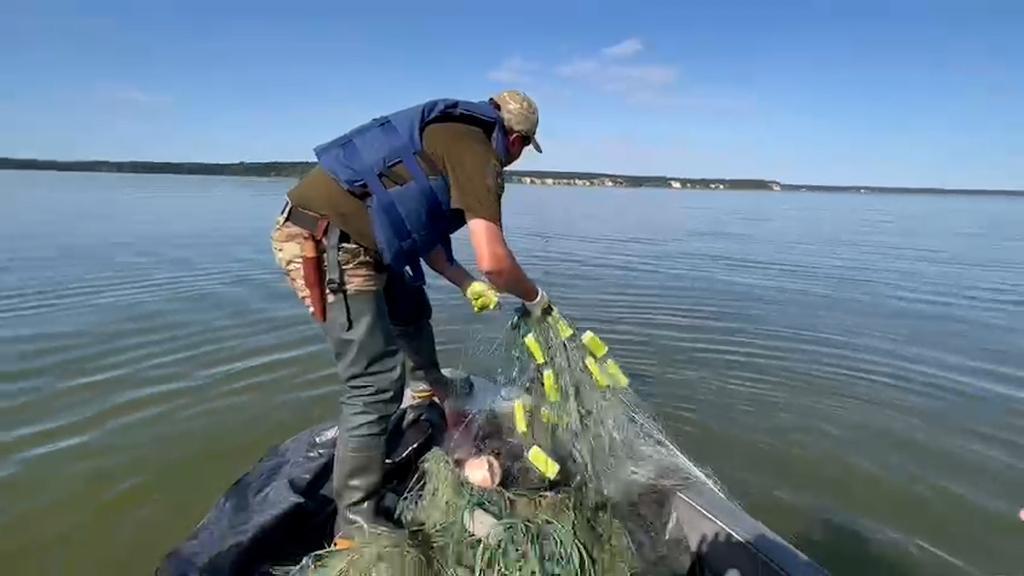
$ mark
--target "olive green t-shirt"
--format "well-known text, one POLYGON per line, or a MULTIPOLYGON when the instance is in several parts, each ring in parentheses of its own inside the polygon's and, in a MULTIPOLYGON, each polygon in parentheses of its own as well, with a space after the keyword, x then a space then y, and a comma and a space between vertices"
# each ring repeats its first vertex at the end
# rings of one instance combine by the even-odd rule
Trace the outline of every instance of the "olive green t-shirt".
MULTIPOLYGON (((459 123, 448 122, 429 125, 424 131, 422 139, 424 152, 433 165, 449 181, 452 209, 463 211, 467 221, 479 217, 501 226, 501 199, 504 188, 502 167, 488 137, 482 129, 459 123)), ((319 167, 315 167, 287 194, 293 205, 324 215, 352 237, 354 242, 376 250, 369 213, 363 202, 340 187, 334 179, 319 167)), ((400 164, 394 171, 403 178, 408 178, 408 174, 400 164)))

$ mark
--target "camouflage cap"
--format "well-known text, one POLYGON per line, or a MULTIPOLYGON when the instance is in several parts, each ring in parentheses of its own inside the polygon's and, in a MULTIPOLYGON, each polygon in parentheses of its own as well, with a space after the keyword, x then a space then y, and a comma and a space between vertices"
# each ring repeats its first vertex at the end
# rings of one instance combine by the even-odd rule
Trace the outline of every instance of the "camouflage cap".
POLYGON ((536 103, 522 91, 510 90, 499 93, 491 99, 500 107, 500 114, 507 130, 525 135, 531 138, 533 148, 540 153, 542 149, 538 142, 536 137, 539 121, 539 113, 536 103))

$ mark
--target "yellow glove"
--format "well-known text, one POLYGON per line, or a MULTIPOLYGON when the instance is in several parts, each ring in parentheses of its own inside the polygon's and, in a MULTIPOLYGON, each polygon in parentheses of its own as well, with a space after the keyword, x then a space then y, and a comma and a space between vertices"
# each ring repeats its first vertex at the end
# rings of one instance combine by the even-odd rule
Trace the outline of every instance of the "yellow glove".
POLYGON ((483 281, 478 280, 472 282, 466 290, 465 295, 472 305, 475 312, 478 313, 497 309, 500 305, 499 294, 494 287, 483 281))

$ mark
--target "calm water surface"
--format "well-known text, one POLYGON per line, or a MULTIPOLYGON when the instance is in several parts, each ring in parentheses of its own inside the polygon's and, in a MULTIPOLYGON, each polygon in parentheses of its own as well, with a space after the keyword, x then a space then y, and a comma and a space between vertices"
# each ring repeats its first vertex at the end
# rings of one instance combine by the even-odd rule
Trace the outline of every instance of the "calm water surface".
MULTIPOLYGON (((505 222, 520 258, 570 318, 605 335, 642 396, 684 451, 713 472, 750 513, 837 574, 1024 574, 1024 523, 1016 517, 1024 502, 1024 198, 534 188, 512 187, 506 192, 505 222)), ((0 172, 5 221, 0 228, 0 559, 4 574, 150 574, 161 555, 187 534, 220 494, 270 446, 335 414, 336 384, 326 347, 279 275, 270 255, 268 233, 290 181, 201 177, 0 172)), ((508 315, 474 316, 456 291, 433 282, 435 320, 445 363, 483 372, 493 368, 474 353, 501 329, 508 315)), ((462 236, 458 252, 471 261, 462 236)))

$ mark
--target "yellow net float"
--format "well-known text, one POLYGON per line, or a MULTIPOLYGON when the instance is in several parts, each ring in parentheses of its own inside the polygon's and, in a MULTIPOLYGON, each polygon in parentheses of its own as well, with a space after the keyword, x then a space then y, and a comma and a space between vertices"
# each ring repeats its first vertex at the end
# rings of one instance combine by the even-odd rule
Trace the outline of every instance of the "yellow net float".
POLYGON ((532 331, 524 337, 524 344, 538 365, 542 365, 546 362, 545 357, 539 341, 534 333, 532 331))
POLYGON ((542 449, 538 445, 534 445, 527 451, 527 458, 536 469, 544 476, 550 480, 554 479, 558 474, 560 470, 560 465, 553 459, 542 449))
POLYGON ((602 372, 600 367, 594 357, 588 355, 585 360, 585 364, 599 388, 603 389, 608 387, 609 383, 602 372))
POLYGON ((593 332, 589 330, 581 334, 581 341, 591 354, 598 360, 608 353, 609 347, 593 332))
POLYGON ((564 341, 571 337, 574 333, 574 330, 571 326, 557 310, 554 310, 551 315, 551 320, 555 326, 560 338, 564 341))
POLYGON ((608 376, 612 384, 619 388, 626 388, 629 384, 629 379, 622 370, 620 366, 612 359, 610 358, 604 362, 604 371, 608 376))
POLYGON ((528 430, 528 410, 525 402, 523 398, 515 399, 513 410, 514 418, 514 423, 516 430, 519 434, 525 435, 528 430))
POLYGON ((551 403, 556 403, 560 401, 560 392, 555 373, 550 367, 543 370, 542 375, 543 386, 546 398, 551 403))

